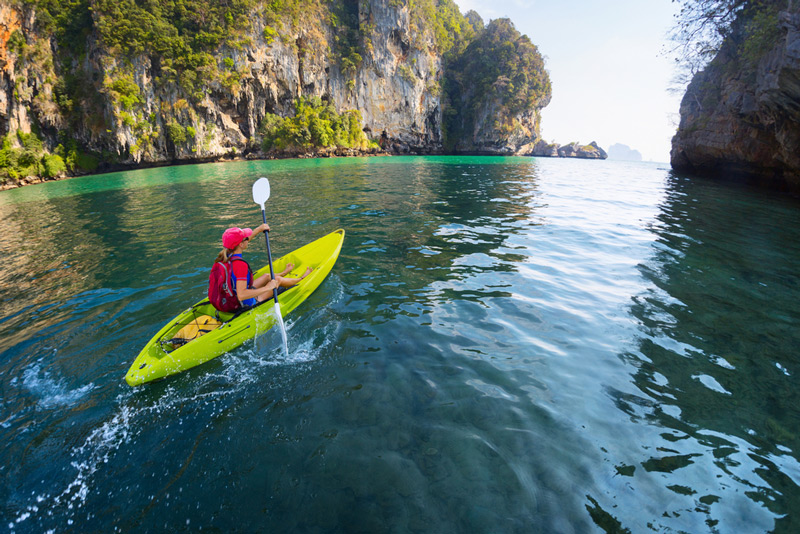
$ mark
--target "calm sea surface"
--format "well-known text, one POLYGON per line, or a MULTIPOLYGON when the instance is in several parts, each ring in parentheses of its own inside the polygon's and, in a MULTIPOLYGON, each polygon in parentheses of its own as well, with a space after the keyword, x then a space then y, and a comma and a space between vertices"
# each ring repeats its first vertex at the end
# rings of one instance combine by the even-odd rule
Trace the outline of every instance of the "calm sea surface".
MULTIPOLYGON (((14 532, 533 532, 799 532, 800 526, 800 203, 768 193, 671 175, 666 165, 527 158, 393 158, 221 163, 164 168, 73 179, 0 193, 0 508, 0 530, 14 532), (273 253, 278 256, 340 227, 348 234, 330 278, 288 318, 290 356, 284 356, 279 334, 270 332, 237 350, 178 376, 134 390, 122 378, 140 349, 164 323, 203 296, 222 231, 230 225, 256 226, 261 212, 251 199, 251 184, 261 175, 270 177, 272 195, 267 205, 273 253)), ((248 253, 254 267, 267 263, 263 245, 257 241, 248 253)))

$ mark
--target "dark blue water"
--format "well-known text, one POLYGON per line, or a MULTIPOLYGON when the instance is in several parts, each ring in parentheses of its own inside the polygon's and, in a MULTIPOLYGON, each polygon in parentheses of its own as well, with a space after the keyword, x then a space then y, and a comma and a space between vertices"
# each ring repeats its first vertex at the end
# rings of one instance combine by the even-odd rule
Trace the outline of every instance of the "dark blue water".
MULTIPOLYGON (((800 203, 768 193, 674 176, 660 165, 520 158, 376 158, 236 163, 164 168, 75 179, 0 193, 0 334, 0 527, 11 532, 602 532, 797 532, 800 508, 798 427, 800 203), (203 296, 222 230, 231 225, 257 226, 261 210, 251 201, 250 186, 261 175, 269 176, 273 193, 267 205, 273 252, 278 256, 342 226, 348 235, 331 277, 288 318, 290 356, 285 355, 275 332, 174 378, 133 390, 122 379, 139 350, 165 322, 203 296)), ((266 253, 253 246, 249 254, 253 266, 265 264, 266 253)))

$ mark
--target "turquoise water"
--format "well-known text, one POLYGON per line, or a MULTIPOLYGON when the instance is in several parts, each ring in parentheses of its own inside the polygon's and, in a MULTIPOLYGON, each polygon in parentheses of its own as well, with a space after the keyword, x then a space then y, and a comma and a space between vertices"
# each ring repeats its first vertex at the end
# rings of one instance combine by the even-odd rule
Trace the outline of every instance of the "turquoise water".
MULTIPOLYGON (((1 527, 12 532, 470 532, 797 532, 800 501, 798 352, 800 313, 800 202, 763 192, 671 175, 665 165, 520 158, 397 158, 211 163, 72 179, 0 193, 0 247, 5 267, 0 274, 0 355, 1 527), (342 226, 348 233, 338 264, 316 293, 288 317, 289 357, 273 332, 199 368, 134 391, 122 379, 139 350, 166 321, 203 296, 222 230, 231 225, 257 226, 261 219, 249 187, 261 175, 269 176, 273 193, 267 205, 273 253, 279 255, 342 226)), ((254 245, 248 256, 253 266, 266 263, 265 252, 254 245)))

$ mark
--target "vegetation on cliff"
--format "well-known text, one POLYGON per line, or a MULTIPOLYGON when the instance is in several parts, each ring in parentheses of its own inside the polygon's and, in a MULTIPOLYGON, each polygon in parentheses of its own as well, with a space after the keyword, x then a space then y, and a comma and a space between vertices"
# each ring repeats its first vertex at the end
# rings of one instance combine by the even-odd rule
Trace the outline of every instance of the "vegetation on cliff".
POLYGON ((65 161, 59 155, 46 153, 42 141, 34 134, 26 134, 18 132, 16 136, 20 147, 16 149, 12 144, 13 139, 8 135, 4 136, 0 142, 0 184, 10 179, 16 180, 28 176, 41 176, 45 178, 53 178, 66 169, 65 161))
POLYGON ((26 133, 18 131, 0 138, 0 184, 4 184, 10 181, 16 181, 30 176, 48 179, 56 178, 66 172, 77 174, 92 172, 98 168, 98 159, 94 156, 81 151, 76 141, 65 135, 62 143, 58 144, 51 153, 47 150, 41 138, 35 133, 26 133))
POLYGON ((382 83, 400 86, 404 95, 411 91, 421 110, 374 104, 385 116, 417 113, 408 124, 395 129, 440 151, 442 135, 451 141, 470 132, 489 103, 494 114, 490 124, 502 136, 516 130, 515 115, 532 112, 549 99, 550 87, 541 57, 526 36, 521 36, 506 19, 486 25, 474 11, 463 16, 453 0, 236 0, 10 0, 17 21, 5 43, 0 40, 0 60, 10 62, 12 68, 0 73, 0 83, 13 88, 9 116, 0 116, 0 181, 29 176, 51 177, 61 173, 82 173, 115 165, 197 158, 210 159, 244 151, 295 151, 323 147, 374 149, 359 110, 336 112, 364 102, 356 85, 375 73, 382 83), (386 57, 387 42, 394 50, 386 57), (306 72, 317 78, 310 84, 306 72))
POLYGON ((353 110, 337 113, 332 103, 317 98, 301 98, 295 101, 295 115, 291 117, 281 117, 275 114, 267 113, 260 126, 262 137, 262 151, 267 152, 274 149, 278 150, 334 147, 363 149, 377 148, 377 144, 369 140, 364 133, 361 126, 362 121, 360 111, 353 110))
POLYGON ((759 58, 771 48, 779 34, 778 13, 788 7, 790 0, 677 0, 682 5, 676 16, 671 38, 675 45, 674 49, 678 70, 675 82, 681 89, 718 54, 724 41, 735 33, 742 49, 740 57, 750 65, 755 65, 759 58))
POLYGON ((411 14, 411 31, 417 35, 417 47, 422 48, 424 44, 423 39, 428 35, 433 41, 435 51, 447 58, 460 54, 474 38, 476 34, 476 30, 468 17, 462 15, 457 5, 451 0, 389 0, 396 4, 408 4, 411 14))

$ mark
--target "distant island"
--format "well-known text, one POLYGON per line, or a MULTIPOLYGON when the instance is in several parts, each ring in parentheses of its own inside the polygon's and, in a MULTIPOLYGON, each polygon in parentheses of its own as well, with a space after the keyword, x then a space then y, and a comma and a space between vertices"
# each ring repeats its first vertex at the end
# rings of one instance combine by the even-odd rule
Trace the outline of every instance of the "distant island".
POLYGON ((608 158, 614 160, 637 161, 642 161, 642 156, 640 152, 624 144, 616 143, 609 147, 608 152, 608 158))

